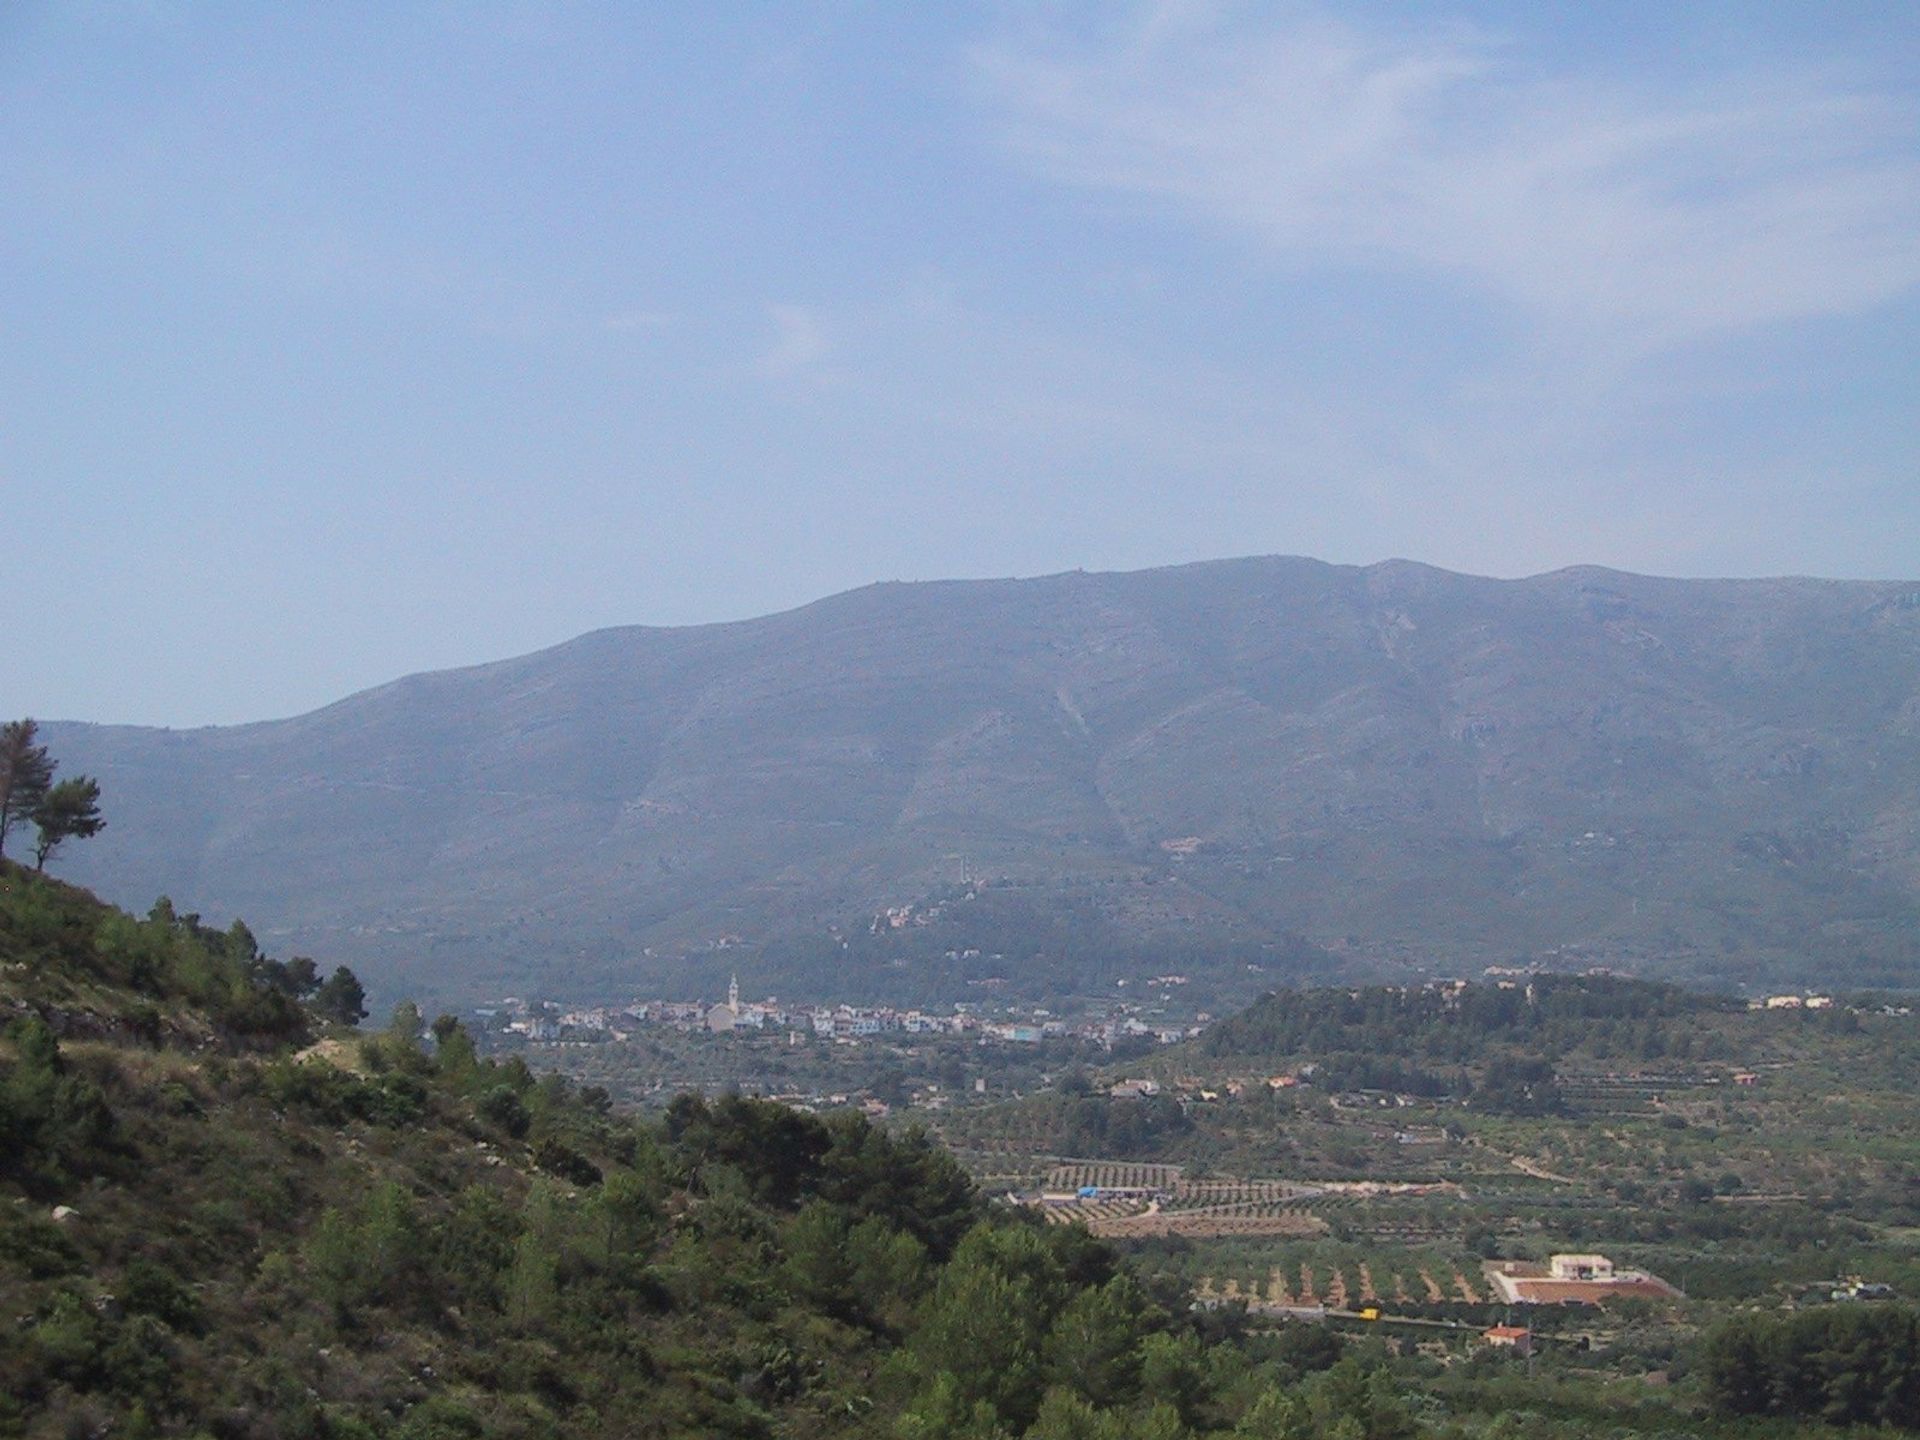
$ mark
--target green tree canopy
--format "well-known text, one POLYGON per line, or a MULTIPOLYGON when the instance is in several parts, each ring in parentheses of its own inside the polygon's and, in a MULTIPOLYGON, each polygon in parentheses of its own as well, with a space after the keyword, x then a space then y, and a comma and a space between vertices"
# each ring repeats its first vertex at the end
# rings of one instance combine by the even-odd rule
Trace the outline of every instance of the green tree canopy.
POLYGON ((349 1027, 357 1025, 367 1014, 364 988, 352 971, 341 965, 319 987, 314 997, 313 1007, 322 1018, 332 1023, 349 1027))
POLYGON ((1161 1318, 1153 1314, 1144 1294, 1130 1275, 1117 1275, 1099 1288, 1081 1290, 1060 1312, 1047 1339, 1044 1355, 1051 1378, 1102 1408, 1131 1403, 1140 1390, 1140 1343, 1161 1318))
POLYGON ((5 839, 14 822, 30 816, 47 795, 56 766, 44 746, 36 744, 37 723, 27 718, 0 725, 0 854, 4 854, 5 839))
POLYGON ((32 808, 31 817, 36 827, 35 868, 41 870, 57 848, 70 838, 90 838, 106 827, 98 806, 100 790, 97 782, 87 776, 78 776, 51 785, 32 808))

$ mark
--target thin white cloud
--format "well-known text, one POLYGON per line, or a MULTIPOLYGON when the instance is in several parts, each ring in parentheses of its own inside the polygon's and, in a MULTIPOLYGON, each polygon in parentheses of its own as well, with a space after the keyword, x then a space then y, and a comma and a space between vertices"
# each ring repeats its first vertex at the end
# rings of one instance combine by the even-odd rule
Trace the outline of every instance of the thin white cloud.
POLYGON ((832 346, 822 320, 812 309, 792 304, 769 305, 769 315, 775 328, 774 339, 760 356, 759 367, 762 373, 777 378, 787 378, 817 369, 829 356, 832 346))
POLYGON ((1292 265, 1384 264, 1464 277, 1531 315, 1642 351, 1775 321, 1860 312, 1920 284, 1920 139, 1910 105, 1800 80, 1734 78, 1683 99, 1638 93, 1625 84, 1527 74, 1510 52, 1477 36, 1388 36, 1331 22, 1221 18, 1214 8, 1172 4, 1145 10, 1120 38, 1098 47, 1007 41, 975 51, 974 60, 1011 147, 1038 171, 1081 187, 1144 196, 1215 223, 1251 231, 1292 265))
POLYGON ((601 321, 601 327, 604 331, 619 333, 658 332, 671 328, 675 318, 667 312, 643 309, 630 309, 606 315, 601 321))

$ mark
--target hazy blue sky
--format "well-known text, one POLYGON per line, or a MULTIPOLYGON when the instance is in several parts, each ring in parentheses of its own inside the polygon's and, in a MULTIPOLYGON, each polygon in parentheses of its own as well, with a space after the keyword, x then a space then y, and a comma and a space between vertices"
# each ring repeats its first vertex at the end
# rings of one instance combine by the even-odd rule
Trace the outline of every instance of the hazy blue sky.
POLYGON ((508 656, 611 623, 678 624, 758 614, 878 579, 1029 574, 1281 551, 1357 563, 1397 556, 1505 576, 1587 561, 1666 574, 1920 575, 1920 5, 1889 3, 1158 5, 139 3, 0 3, 0 471, 9 579, 0 714, 187 724, 287 715, 410 671, 508 656))

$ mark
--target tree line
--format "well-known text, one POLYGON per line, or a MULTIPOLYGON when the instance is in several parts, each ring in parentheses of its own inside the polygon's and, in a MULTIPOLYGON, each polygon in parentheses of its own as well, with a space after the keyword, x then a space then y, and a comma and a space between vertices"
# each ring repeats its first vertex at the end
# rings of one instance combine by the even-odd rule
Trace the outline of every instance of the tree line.
POLYGON ((1738 1315, 1709 1334, 1703 1344, 1702 1370, 1710 1403, 1721 1413, 1734 1416, 1780 1416, 1813 1419, 1836 1425, 1920 1428, 1920 1313, 1909 1305, 1854 1305, 1828 1306, 1784 1317, 1752 1313, 1738 1315))
POLYGON ((1383 986, 1277 991, 1208 1031, 1201 1041, 1202 1052, 1216 1057, 1354 1054, 1454 1065, 1481 1064, 1491 1047, 1507 1047, 1550 1059, 1603 1051, 1654 1060, 1687 1049, 1700 1015, 1741 1008, 1738 1000, 1686 991, 1674 985, 1615 976, 1541 973, 1515 984, 1472 983, 1453 989, 1383 986))

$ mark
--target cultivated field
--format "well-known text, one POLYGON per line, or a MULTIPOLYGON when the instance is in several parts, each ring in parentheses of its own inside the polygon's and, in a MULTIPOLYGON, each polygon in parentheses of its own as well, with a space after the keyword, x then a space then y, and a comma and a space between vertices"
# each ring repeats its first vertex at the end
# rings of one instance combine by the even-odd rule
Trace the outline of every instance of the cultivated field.
POLYGON ((1361 1248, 1308 1239, 1303 1243, 1272 1246, 1263 1251, 1242 1251, 1227 1265, 1198 1273, 1192 1280, 1193 1295, 1200 1300, 1241 1300, 1253 1307, 1326 1307, 1335 1311, 1376 1307, 1387 1310, 1448 1302, 1484 1303, 1491 1298, 1472 1258, 1427 1249, 1361 1248))
POLYGON ((1094 1234, 1109 1238, 1172 1236, 1191 1238, 1309 1236, 1324 1233, 1327 1224, 1305 1209, 1302 1200, 1316 1193, 1312 1188, 1280 1180, 1187 1179, 1180 1166, 1114 1162, 1080 1162, 1057 1165, 1048 1173, 1043 1189, 1045 1212, 1051 1223, 1084 1223, 1094 1234), (1083 1198, 1081 1192, 1091 1189, 1097 1194, 1083 1198))

